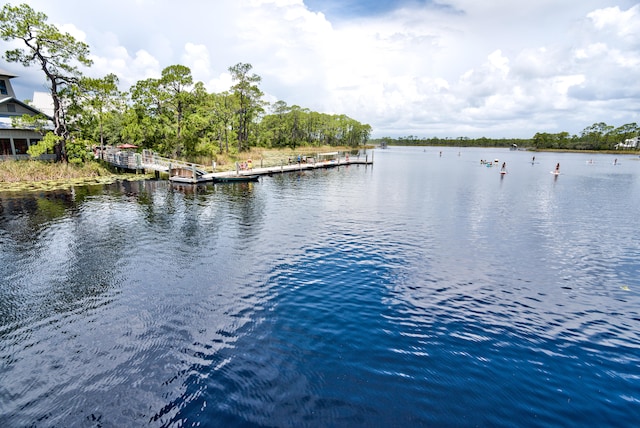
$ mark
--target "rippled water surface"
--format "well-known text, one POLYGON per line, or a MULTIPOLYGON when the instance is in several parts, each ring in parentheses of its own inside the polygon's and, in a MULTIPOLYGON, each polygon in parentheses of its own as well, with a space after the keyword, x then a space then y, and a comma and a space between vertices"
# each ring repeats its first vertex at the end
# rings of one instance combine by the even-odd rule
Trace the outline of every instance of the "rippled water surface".
POLYGON ((20 195, 0 193, 0 426, 477 426, 635 426, 640 419, 640 160, 636 157, 601 155, 535 153, 536 163, 531 163, 532 153, 497 149, 395 148, 374 151, 375 164, 267 177, 256 183, 191 187, 161 182, 123 183, 64 192, 20 195), (507 161, 508 174, 501 178, 496 167, 481 166, 480 159, 507 161), (562 175, 548 174, 559 161, 562 175))

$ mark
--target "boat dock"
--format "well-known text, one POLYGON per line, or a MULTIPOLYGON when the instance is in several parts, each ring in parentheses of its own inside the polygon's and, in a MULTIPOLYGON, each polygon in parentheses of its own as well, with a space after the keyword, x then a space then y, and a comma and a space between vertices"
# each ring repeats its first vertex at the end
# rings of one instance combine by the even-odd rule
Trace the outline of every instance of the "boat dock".
POLYGON ((337 152, 318 154, 318 159, 309 157, 303 158, 296 162, 281 163, 280 165, 252 168, 252 167, 241 169, 236 164, 236 170, 216 172, 214 164, 213 172, 208 172, 206 166, 163 157, 149 150, 143 150, 142 154, 130 151, 105 151, 95 156, 116 167, 129 170, 142 171, 154 171, 158 174, 161 172, 169 174, 169 180, 176 182, 193 184, 220 181, 253 181, 261 176, 326 168, 332 168, 351 165, 373 165, 373 153, 355 156, 347 154, 342 155, 337 152))

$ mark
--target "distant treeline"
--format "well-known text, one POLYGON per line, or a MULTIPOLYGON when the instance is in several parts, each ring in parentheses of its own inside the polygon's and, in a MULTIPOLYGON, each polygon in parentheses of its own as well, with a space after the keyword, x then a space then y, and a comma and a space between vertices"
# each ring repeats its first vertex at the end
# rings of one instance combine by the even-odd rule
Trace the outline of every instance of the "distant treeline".
POLYGON ((514 143, 519 147, 530 147, 533 143, 533 139, 499 139, 482 137, 478 138, 461 137, 455 138, 440 138, 436 137, 428 138, 421 138, 413 136, 394 138, 386 137, 375 139, 370 139, 369 143, 375 145, 387 145, 410 146, 454 146, 467 147, 471 146, 484 147, 511 147, 514 143))
POLYGON ((589 150, 615 150, 617 144, 624 144, 626 140, 636 137, 640 134, 640 129, 635 122, 618 127, 610 126, 603 122, 599 122, 587 127, 578 135, 571 135, 567 132, 553 133, 538 132, 531 139, 503 138, 488 138, 484 137, 478 138, 461 137, 453 138, 422 138, 414 136, 401 137, 397 138, 386 137, 369 140, 370 144, 379 145, 426 146, 492 147, 512 147, 514 144, 521 148, 542 149, 589 150))

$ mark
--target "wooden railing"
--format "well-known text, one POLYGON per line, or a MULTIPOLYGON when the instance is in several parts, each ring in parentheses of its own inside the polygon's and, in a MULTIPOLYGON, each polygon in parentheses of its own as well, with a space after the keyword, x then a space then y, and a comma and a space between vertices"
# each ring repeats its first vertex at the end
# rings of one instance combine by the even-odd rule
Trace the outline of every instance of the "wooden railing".
POLYGON ((201 165, 169 158, 165 158, 150 150, 143 150, 142 153, 136 153, 131 151, 114 149, 113 148, 96 151, 96 157, 117 167, 132 170, 151 170, 165 172, 169 172, 170 169, 187 169, 193 171, 198 175, 206 174, 205 167, 201 165))

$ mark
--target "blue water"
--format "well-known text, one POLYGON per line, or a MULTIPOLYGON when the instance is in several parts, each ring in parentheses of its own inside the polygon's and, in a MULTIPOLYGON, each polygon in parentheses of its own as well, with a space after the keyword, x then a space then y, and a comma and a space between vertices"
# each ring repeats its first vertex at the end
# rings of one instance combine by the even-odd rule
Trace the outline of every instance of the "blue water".
POLYGON ((257 183, 186 186, 154 181, 76 188, 69 192, 15 195, 0 192, 0 426, 263 426, 276 427, 503 426, 636 426, 640 418, 640 159, 636 156, 535 153, 516 151, 494 149, 394 147, 373 152, 375 164, 265 177, 257 183), (482 167, 480 158, 507 162, 508 174, 500 178, 499 167, 482 167), (562 165, 559 177, 549 173, 558 161, 562 165))

